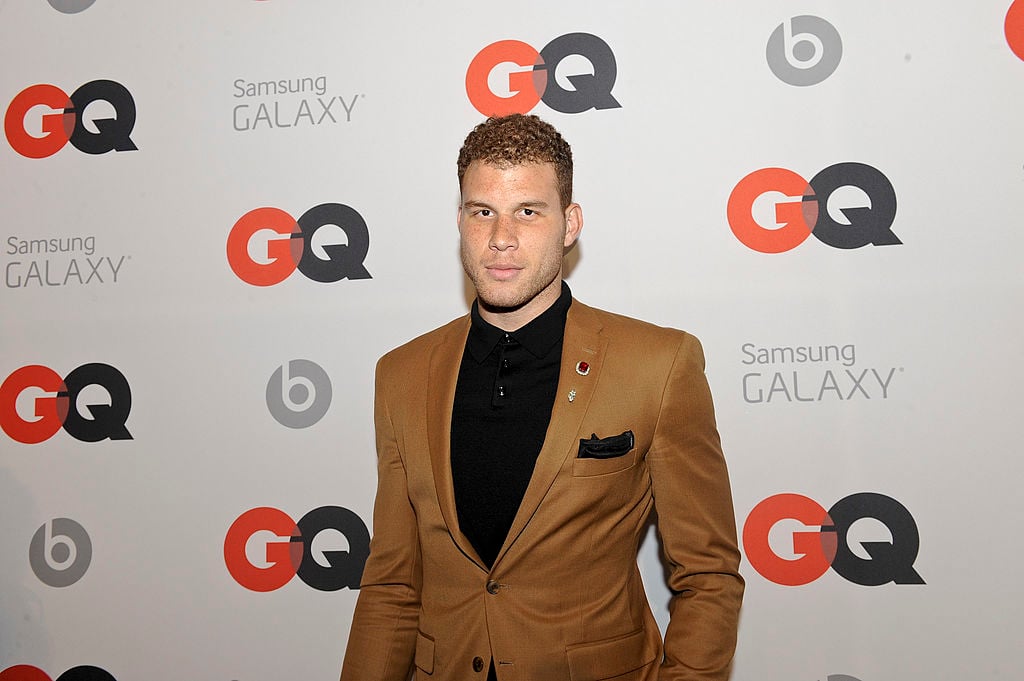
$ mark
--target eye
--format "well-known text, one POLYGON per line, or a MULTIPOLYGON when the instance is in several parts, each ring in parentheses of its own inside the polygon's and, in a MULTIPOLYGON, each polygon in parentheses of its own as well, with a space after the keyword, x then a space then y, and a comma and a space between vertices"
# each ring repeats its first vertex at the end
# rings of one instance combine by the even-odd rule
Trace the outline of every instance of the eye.
POLYGON ((524 208, 522 213, 526 216, 531 216, 535 214, 534 210, 528 208, 524 208))
POLYGON ((490 217, 492 212, 488 209, 483 208, 485 209, 479 209, 476 214, 482 217, 490 217))

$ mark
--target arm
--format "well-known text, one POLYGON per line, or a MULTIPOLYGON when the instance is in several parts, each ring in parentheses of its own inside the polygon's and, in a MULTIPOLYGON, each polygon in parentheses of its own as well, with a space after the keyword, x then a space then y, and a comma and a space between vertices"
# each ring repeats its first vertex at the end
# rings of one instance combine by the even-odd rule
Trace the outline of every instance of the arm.
POLYGON ((378 460, 378 484, 373 517, 374 532, 352 623, 340 681, 407 681, 410 675, 416 639, 420 601, 421 567, 416 518, 408 496, 405 464, 399 448, 390 414, 382 360, 377 364, 374 413, 378 460))
POLYGON ((659 672, 659 681, 726 681, 735 647, 743 582, 738 572, 739 556, 729 480, 717 430, 710 391, 704 373, 704 356, 698 340, 686 334, 678 347, 665 389, 654 437, 648 457, 659 530, 669 570, 668 585, 673 594, 669 607, 670 619, 665 638, 665 658, 659 672))

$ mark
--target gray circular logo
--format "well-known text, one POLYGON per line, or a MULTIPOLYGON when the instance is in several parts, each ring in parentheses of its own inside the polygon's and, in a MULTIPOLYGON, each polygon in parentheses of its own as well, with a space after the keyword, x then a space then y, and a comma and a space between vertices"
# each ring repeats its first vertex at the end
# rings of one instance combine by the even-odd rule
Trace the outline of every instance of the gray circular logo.
POLYGON ((332 386, 327 373, 317 364, 309 360, 298 359, 289 361, 287 365, 278 367, 272 375, 266 387, 266 399, 268 408, 274 418, 283 425, 295 429, 310 427, 316 423, 326 414, 332 399, 332 386))
POLYGON ((50 5, 59 12, 67 14, 75 14, 84 11, 94 4, 95 0, 48 0, 50 5))
POLYGON ((770 36, 766 49, 767 62, 771 70, 781 80, 793 86, 808 86, 822 82, 836 70, 842 57, 842 40, 834 26, 820 17, 809 15, 801 15, 779 25, 770 36))
POLYGON ((65 587, 75 583, 85 574, 91 562, 92 548, 90 537, 80 524, 68 518, 56 518, 40 526, 32 538, 29 549, 29 560, 32 570, 43 583, 53 587, 65 587))

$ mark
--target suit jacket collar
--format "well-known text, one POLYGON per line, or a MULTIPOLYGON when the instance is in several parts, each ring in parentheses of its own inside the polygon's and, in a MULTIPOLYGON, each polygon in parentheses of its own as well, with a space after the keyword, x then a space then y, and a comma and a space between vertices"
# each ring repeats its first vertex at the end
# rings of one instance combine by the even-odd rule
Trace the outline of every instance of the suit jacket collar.
MULTIPOLYGON (((601 322, 593 309, 573 299, 566 318, 560 374, 549 426, 529 484, 506 539, 494 563, 495 568, 529 523, 547 494, 567 456, 576 455, 579 427, 588 408, 601 372, 607 340, 600 337, 601 322), (581 360, 590 366, 586 376, 579 375, 576 369, 581 360)), ((429 359, 427 421, 430 455, 439 507, 453 539, 463 553, 485 571, 486 567, 468 540, 459 529, 454 497, 450 455, 451 417, 459 368, 470 325, 470 318, 467 314, 459 323, 451 326, 433 348, 429 359)))

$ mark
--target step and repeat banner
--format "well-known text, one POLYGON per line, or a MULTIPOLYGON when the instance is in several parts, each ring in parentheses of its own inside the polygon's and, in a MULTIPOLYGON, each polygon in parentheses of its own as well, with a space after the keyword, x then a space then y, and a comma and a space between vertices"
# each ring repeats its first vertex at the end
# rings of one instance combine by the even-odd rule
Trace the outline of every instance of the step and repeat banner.
MULTIPOLYGON (((372 423, 373 366, 384 351, 466 312, 472 295, 458 261, 456 154, 466 133, 488 113, 533 112, 555 124, 573 145, 586 227, 566 263, 567 281, 582 302, 693 332, 702 339, 731 474, 747 589, 732 679, 791 681, 1003 680, 1021 677, 1020 490, 1024 323, 1024 1, 858 2, 446 2, 0 0, 0 163, 0 681, 336 680, 368 548, 376 471, 372 423)), ((638 554, 653 609, 664 627, 668 595, 653 529, 638 554)))

